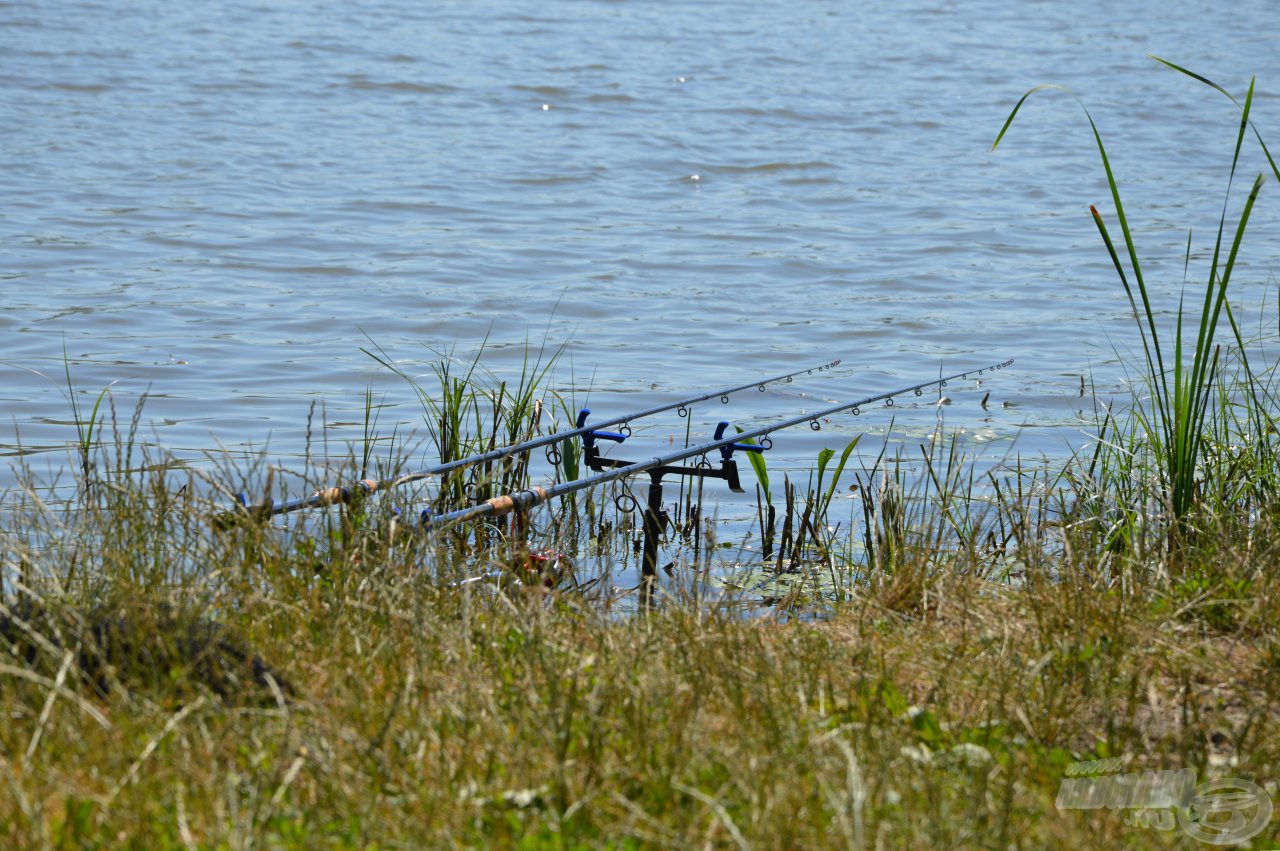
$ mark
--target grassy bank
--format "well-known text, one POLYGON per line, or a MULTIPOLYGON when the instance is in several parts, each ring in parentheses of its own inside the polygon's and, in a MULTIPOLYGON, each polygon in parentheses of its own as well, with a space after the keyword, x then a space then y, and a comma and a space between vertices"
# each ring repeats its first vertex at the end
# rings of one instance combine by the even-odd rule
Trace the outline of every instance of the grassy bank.
MULTIPOLYGON (((109 393, 77 415, 74 495, 66 505, 42 501, 45 489, 6 493, 0 539, 0 712, 0 840, 8 847, 715 847, 1199 847, 1187 827, 1219 822, 1201 808, 1164 822, 1151 809, 1062 806, 1063 781, 1086 772, 1134 773, 1191 769, 1198 783, 1233 777, 1255 782, 1280 802, 1280 517, 1273 372, 1232 318, 1227 288, 1260 181, 1242 202, 1227 198, 1201 308, 1169 340, 1112 179, 1114 211, 1125 235, 1119 249, 1098 213, 1099 227, 1142 331, 1148 390, 1127 412, 1100 412, 1096 448, 1056 470, 980 470, 945 440, 910 453, 918 479, 893 457, 852 462, 841 483, 859 492, 854 527, 828 534, 833 454, 811 490, 778 481, 777 553, 755 569, 797 580, 750 616, 714 583, 716 540, 691 510, 676 518, 666 542, 695 554, 675 562, 653 609, 621 613, 609 566, 632 557, 635 528, 607 493, 583 494, 537 513, 533 527, 512 516, 423 535, 402 520, 423 504, 400 492, 294 517, 290 524, 209 521, 247 478, 270 497, 271 473, 190 469, 136 447, 137 417, 117 422, 109 393), (547 547, 568 554, 557 566, 530 557, 547 547)), ((416 386, 433 451, 443 462, 535 434, 547 367, 537 359, 510 385, 443 361, 433 388, 416 386)), ((435 481, 422 500, 437 509, 528 484, 529 465, 500 462, 435 481)), ((301 471, 312 487, 401 471, 408 461, 382 451, 371 403, 363 441, 344 468, 301 471)), ((577 478, 581 459, 570 445, 554 462, 555 476, 577 478)), ((1260 849, 1280 840, 1280 818, 1249 840, 1260 849)), ((1246 98, 1232 168, 1250 125, 1246 98)))
POLYGON ((1085 847, 1151 845, 1183 837, 1126 827, 1124 811, 1060 811, 1054 803, 1070 762, 1124 755, 1128 771, 1193 767, 1201 777, 1277 775, 1280 655, 1269 618, 1279 600, 1272 580, 1245 599, 1224 599, 1210 586, 1200 602, 1239 608, 1239 628, 1211 630, 1190 600, 1180 604, 1160 594, 1123 592, 1086 576, 1010 590, 979 579, 936 578, 909 595, 889 583, 820 624, 749 621, 674 606, 644 618, 609 620, 568 600, 444 591, 401 567, 377 579, 352 572, 285 598, 230 586, 215 601, 220 617, 286 680, 291 696, 252 686, 219 696, 182 660, 157 670, 123 670, 126 682, 105 698, 75 687, 54 657, 28 668, 40 681, 5 670, 1 833, 11 847, 129 842, 141 847, 277 845, 319 846, 724 847, 1085 847))
POLYGON ((911 550, 823 620, 756 618, 672 599, 646 616, 612 617, 581 595, 532 584, 500 590, 482 582, 449 588, 412 547, 383 546, 375 534, 335 543, 319 572, 313 552, 249 530, 214 537, 118 504, 104 522, 129 540, 60 549, 56 565, 31 552, 23 565, 41 612, 7 601, 11 619, 1 683, 0 835, 10 847, 337 846, 710 847, 1143 847, 1186 840, 1185 835, 1126 826, 1126 810, 1062 811, 1054 803, 1071 762, 1119 756, 1129 771, 1193 768, 1202 780, 1229 775, 1264 780, 1280 774, 1280 648, 1273 621, 1280 604, 1274 515, 1255 519, 1248 539, 1226 534, 1186 555, 1176 576, 1164 560, 1113 562, 1079 543, 1044 548, 1028 535, 1012 578, 994 579, 992 554, 911 550), (175 577, 170 565, 197 554, 207 573, 175 577), (98 629, 104 611, 117 631, 98 629))

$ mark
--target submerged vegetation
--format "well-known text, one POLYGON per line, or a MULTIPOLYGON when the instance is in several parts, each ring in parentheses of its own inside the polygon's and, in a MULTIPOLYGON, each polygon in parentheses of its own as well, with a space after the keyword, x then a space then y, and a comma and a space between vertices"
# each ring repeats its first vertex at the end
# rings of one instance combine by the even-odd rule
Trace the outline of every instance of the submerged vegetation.
MULTIPOLYGON (((1147 393, 1122 412, 1101 407, 1095 445, 1061 469, 979 466, 946 437, 901 456, 859 460, 857 442, 822 453, 804 487, 749 455, 759 482, 760 549, 735 573, 702 510, 698 486, 682 489, 665 532, 670 563, 653 606, 641 608, 622 581, 635 561, 640 519, 625 492, 600 488, 541 509, 421 535, 407 518, 526 487, 536 473, 528 455, 455 471, 428 485, 290 517, 289 524, 209 523, 243 489, 268 499, 284 486, 270 471, 179 467, 135 442, 142 408, 122 427, 110 393, 99 395, 76 443, 77 490, 70 506, 48 502, 34 486, 4 495, 0 541, 0 838, 7 847, 941 847, 1134 847, 1187 845, 1189 827, 1213 830, 1222 812, 1184 807, 1175 824, 1143 810, 1062 806, 1063 780, 1091 770, 1194 771, 1199 782, 1234 777, 1256 782, 1275 799, 1280 771, 1280 518, 1274 374, 1263 352, 1241 333, 1226 296, 1260 180, 1228 225, 1227 198, 1199 313, 1185 317, 1180 303, 1170 346, 1095 125, 1129 264, 1126 269, 1100 213, 1094 216, 1141 330, 1147 393), (1220 315, 1232 337, 1218 342, 1220 315)), ((534 358, 513 383, 445 357, 427 388, 376 346, 371 355, 411 383, 422 403, 432 454, 444 462, 527 438, 574 409, 545 387, 548 362, 534 358)), ((363 437, 341 469, 312 465, 301 473, 309 488, 403 471, 410 451, 380 436, 370 396, 363 437)), ((584 459, 572 441, 538 470, 568 481, 582 476, 584 459)), ((1252 88, 1241 107, 1232 176, 1251 125, 1252 88)), ((1253 838, 1261 846, 1280 837, 1280 821, 1253 838)))

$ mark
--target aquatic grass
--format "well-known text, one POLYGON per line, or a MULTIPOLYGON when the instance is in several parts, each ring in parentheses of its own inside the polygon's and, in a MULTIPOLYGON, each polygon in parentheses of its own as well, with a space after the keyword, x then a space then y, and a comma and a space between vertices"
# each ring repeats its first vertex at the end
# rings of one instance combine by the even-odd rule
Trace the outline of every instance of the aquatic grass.
MULTIPOLYGON (((543 385, 565 346, 560 346, 548 354, 546 340, 536 352, 526 345, 520 372, 513 383, 494 375, 482 364, 487 345, 486 337, 467 360, 459 359, 452 350, 441 353, 428 367, 439 389, 433 390, 423 385, 378 344, 370 339, 371 348, 361 348, 365 354, 409 384, 423 409, 425 427, 440 465, 531 438, 540 428, 544 410, 543 385)), ((528 453, 451 471, 439 477, 431 510, 447 510, 472 500, 524 488, 528 483, 528 453)))
MULTIPOLYGON (((776 533, 776 508, 771 487, 767 461, 764 452, 747 452, 746 456, 756 480, 755 488, 758 525, 761 541, 761 556, 767 560, 772 554, 776 533)), ((746 444, 757 445, 755 439, 747 439, 746 444)), ((739 426, 735 426, 735 430, 740 434, 745 430, 739 426)))
POLYGON ((840 478, 846 467, 850 457, 861 441, 862 435, 858 435, 847 443, 840 455, 834 467, 828 470, 828 466, 836 451, 826 447, 818 453, 816 469, 816 484, 812 492, 816 498, 815 513, 819 518, 825 519, 830 510, 840 478), (829 471, 830 478, 824 491, 823 485, 829 471))
MULTIPOLYGON (((1276 179, 1280 182, 1280 168, 1271 154, 1260 132, 1249 118, 1247 108, 1241 102, 1224 87, 1204 76, 1189 70, 1175 63, 1152 54, 1147 54, 1150 58, 1165 66, 1200 82, 1219 92, 1242 110, 1242 125, 1247 125, 1254 135, 1276 179)), ((1252 94, 1253 87, 1251 82, 1250 94, 1252 94)))
POLYGON ((72 406, 72 414, 77 434, 77 447, 82 471, 86 484, 90 481, 91 459, 95 429, 98 424, 99 410, 104 399, 109 391, 109 387, 105 387, 97 394, 87 420, 83 418, 76 398, 76 390, 71 378, 69 365, 64 353, 64 369, 66 370, 67 396, 72 406))
MULTIPOLYGON (((1265 178, 1261 173, 1254 181, 1228 241, 1226 226, 1230 197, 1253 102, 1254 84, 1251 80, 1237 131, 1226 193, 1199 312, 1190 315, 1180 297, 1175 317, 1173 348, 1162 343, 1152 299, 1107 150, 1094 119, 1079 97, 1099 152, 1121 230, 1130 273, 1126 269, 1102 214, 1091 204, 1090 211, 1122 285, 1138 329, 1151 393, 1149 405, 1134 406, 1137 427, 1153 438, 1161 498, 1172 519, 1169 545, 1175 547, 1193 531, 1193 518, 1203 506, 1203 457, 1219 411, 1212 404, 1222 399, 1217 391, 1222 350, 1216 338, 1220 317, 1231 310, 1226 296, 1249 219, 1265 178), (1189 323, 1194 330, 1194 342, 1185 334, 1189 323)), ((993 144, 993 151, 1008 131, 1024 102, 1036 91, 1051 88, 1069 91, 1059 86, 1038 86, 1025 93, 1014 107, 993 144)), ((1242 354, 1245 348, 1233 317, 1230 322, 1242 354)), ((1245 391, 1256 395, 1250 375, 1246 372, 1245 391)), ((1120 457, 1135 458, 1131 452, 1120 457)))
POLYGON ((61 384, 42 371, 19 364, 6 364, 37 376, 52 385, 65 400, 70 410, 71 423, 76 433, 74 444, 82 487, 87 488, 92 480, 90 473, 93 467, 95 440, 100 424, 101 407, 116 382, 111 382, 102 388, 94 399, 86 417, 80 398, 81 393, 72 376, 71 363, 64 341, 62 354, 63 378, 61 384))

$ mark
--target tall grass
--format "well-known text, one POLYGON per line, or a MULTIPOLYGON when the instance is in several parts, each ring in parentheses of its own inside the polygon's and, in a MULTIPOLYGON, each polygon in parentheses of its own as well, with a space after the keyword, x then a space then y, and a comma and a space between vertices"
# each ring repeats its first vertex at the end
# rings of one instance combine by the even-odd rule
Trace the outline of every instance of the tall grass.
MULTIPOLYGON (((847 580, 840 605, 820 594, 796 595, 754 620, 712 598, 673 593, 697 577, 681 564, 662 603, 642 617, 617 617, 605 596, 578 589, 610 562, 578 561, 578 583, 533 581, 514 550, 492 536, 468 545, 389 532, 374 512, 347 512, 345 535, 308 536, 324 527, 312 516, 287 530, 242 525, 210 535, 206 502, 175 497, 180 485, 200 482, 147 456, 94 492, 98 502, 68 529, 63 515, 34 504, 0 528, 0 560, 10 587, 0 610, 0 840, 8 847, 373 847, 1075 847, 1155 842, 1166 837, 1127 826, 1121 812, 1057 810, 1057 789, 1072 761, 1119 756, 1131 771, 1192 767, 1206 779, 1221 772, 1263 780, 1279 761, 1273 624, 1280 584, 1264 578, 1243 598, 1214 583, 1179 601, 1135 587, 1122 594, 1094 567, 1097 551, 1056 545, 1060 532, 1030 471, 999 485, 1000 499, 973 502, 962 450, 940 441, 910 477, 906 458, 861 471, 875 494, 876 561, 862 580, 847 580), (492 566, 505 578, 458 583, 492 566)), ((103 469, 113 471, 128 440, 106 418, 103 469)), ((1259 552, 1225 547, 1213 558, 1239 576, 1259 552)), ((847 572, 855 555, 830 547, 828 564, 847 572)))
MULTIPOLYGON (((1230 309, 1228 291, 1249 220, 1266 177, 1260 173, 1254 181, 1229 232, 1228 222, 1234 184, 1253 104, 1254 84, 1251 80, 1237 129, 1225 196, 1204 287, 1194 312, 1180 296, 1176 310, 1172 344, 1163 340, 1151 291, 1146 280, 1115 174, 1098 126, 1082 102, 1106 176, 1122 237, 1127 268, 1102 214, 1091 204, 1090 211, 1128 300, 1141 340, 1149 398, 1131 408, 1138 430, 1152 438, 1152 451, 1157 461, 1158 497, 1173 521, 1168 530, 1170 546, 1176 548, 1196 529, 1203 511, 1215 507, 1204 499, 1221 477, 1206 478, 1204 466, 1209 445, 1233 402, 1241 396, 1254 413, 1253 437, 1261 438, 1263 418, 1269 418, 1262 401, 1264 389, 1248 366, 1247 347, 1230 309), (1229 394, 1221 372, 1223 350, 1217 334, 1224 312, 1229 321, 1241 367, 1229 394)), ((1008 132, 1025 100, 1038 91, 1059 86, 1039 86, 1027 92, 1015 105, 993 144, 993 151, 1008 132)), ((1109 457, 1120 465, 1110 470, 1118 478, 1127 475, 1133 447, 1109 457)), ((1168 66, 1222 89, 1199 76, 1166 62, 1168 66)), ((1276 167, 1258 133, 1258 139, 1274 171, 1276 167)), ((1189 264, 1191 251, 1189 234, 1185 267, 1189 264)))

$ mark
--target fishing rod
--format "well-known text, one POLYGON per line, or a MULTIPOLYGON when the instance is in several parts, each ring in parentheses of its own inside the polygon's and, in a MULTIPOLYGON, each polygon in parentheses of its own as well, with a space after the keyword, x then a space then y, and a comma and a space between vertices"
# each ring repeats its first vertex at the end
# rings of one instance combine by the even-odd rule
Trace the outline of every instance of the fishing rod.
POLYGON ((618 436, 593 429, 583 434, 591 469, 614 468, 590 477, 545 487, 536 487, 492 498, 471 507, 433 516, 427 510, 422 513, 423 524, 429 529, 437 529, 467 521, 503 515, 515 511, 524 511, 558 497, 646 472, 651 476, 644 526, 644 553, 642 571, 646 578, 656 575, 657 542, 663 527, 661 503, 662 476, 672 474, 725 479, 732 490, 740 492, 736 462, 732 456, 735 451, 759 453, 772 447, 768 434, 807 422, 813 430, 820 430, 822 417, 844 412, 860 415, 862 406, 881 401, 891 408, 895 397, 911 393, 919 397, 925 388, 946 386, 949 381, 966 379, 1006 368, 1015 362, 1012 358, 996 364, 869 396, 853 402, 843 402, 821 410, 725 437, 728 422, 719 423, 713 441, 680 449, 642 461, 624 462, 601 458, 593 445, 596 438, 616 440, 618 436), (720 450, 720 468, 713 468, 705 457, 694 466, 672 466, 677 462, 720 450), (758 444, 744 443, 755 438, 765 438, 758 444))
POLYGON ((383 480, 366 479, 358 481, 352 488, 337 486, 317 491, 308 496, 280 502, 272 500, 250 506, 246 493, 238 495, 238 509, 215 518, 215 522, 225 525, 238 516, 261 520, 303 509, 349 503, 379 491, 422 480, 458 469, 504 458, 596 432, 604 428, 622 426, 621 431, 607 437, 619 442, 631 433, 629 422, 677 409, 682 418, 689 415, 689 406, 718 397, 723 404, 727 404, 731 395, 754 387, 763 393, 767 385, 781 381, 789 383, 799 375, 832 370, 842 362, 839 358, 824 364, 705 393, 614 418, 591 426, 584 426, 585 418, 581 413, 576 428, 563 432, 557 432, 383 480))

